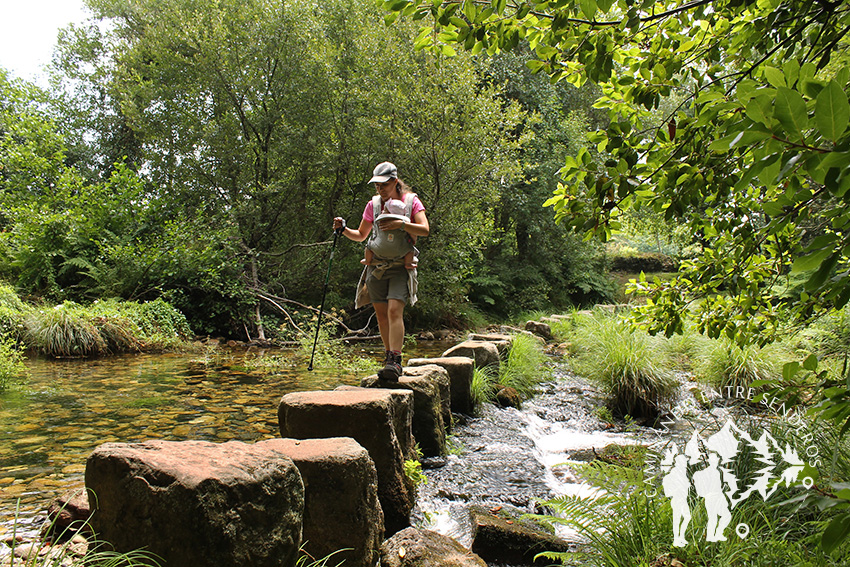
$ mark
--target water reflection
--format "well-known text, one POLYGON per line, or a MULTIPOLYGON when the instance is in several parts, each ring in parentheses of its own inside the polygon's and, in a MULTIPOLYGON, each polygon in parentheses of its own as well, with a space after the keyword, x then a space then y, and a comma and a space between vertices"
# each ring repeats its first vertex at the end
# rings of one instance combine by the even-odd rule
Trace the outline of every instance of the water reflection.
MULTIPOLYGON (((104 442, 137 442, 150 439, 254 442, 278 436, 277 407, 282 394, 300 390, 328 390, 344 384, 357 384, 364 375, 317 367, 311 372, 294 360, 272 370, 251 370, 245 364, 245 353, 233 352, 217 362, 198 360, 198 355, 126 355, 97 360, 36 360, 28 362, 31 378, 24 387, 0 394, 0 536, 11 531, 18 499, 20 503, 18 529, 29 527, 55 496, 71 489, 82 488, 86 459, 93 449, 104 442)), ((420 345, 410 356, 431 356, 443 351, 447 345, 433 343, 420 345)))

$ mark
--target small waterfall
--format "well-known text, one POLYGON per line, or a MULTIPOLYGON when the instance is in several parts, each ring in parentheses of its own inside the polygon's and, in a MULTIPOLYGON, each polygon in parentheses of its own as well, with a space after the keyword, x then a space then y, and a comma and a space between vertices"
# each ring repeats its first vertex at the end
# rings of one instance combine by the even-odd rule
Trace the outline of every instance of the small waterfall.
MULTIPOLYGON (((472 528, 467 507, 474 503, 492 509, 505 507, 521 513, 541 512, 536 502, 562 495, 591 495, 595 489, 576 478, 566 464, 591 461, 609 444, 625 445, 642 442, 638 434, 618 432, 597 417, 598 408, 604 405, 602 398, 589 382, 556 367, 553 380, 541 385, 537 395, 524 403, 521 410, 484 405, 480 415, 455 425, 451 444, 459 448, 458 454, 449 455, 443 466, 426 470, 427 484, 422 485, 414 521, 421 527, 434 530, 454 538, 464 545, 471 546, 472 528)), ((575 534, 563 529, 559 534, 566 539, 573 539, 575 534)))

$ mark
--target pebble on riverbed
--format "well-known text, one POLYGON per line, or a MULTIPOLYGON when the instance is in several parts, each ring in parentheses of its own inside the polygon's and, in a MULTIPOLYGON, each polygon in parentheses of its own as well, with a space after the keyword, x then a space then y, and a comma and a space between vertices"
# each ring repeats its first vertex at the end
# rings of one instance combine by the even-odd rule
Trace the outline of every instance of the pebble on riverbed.
POLYGON ((0 567, 25 564, 24 565, 47 564, 66 567, 79 563, 79 559, 85 556, 88 550, 88 541, 82 535, 75 535, 69 541, 52 545, 49 540, 24 541, 22 537, 8 538, 3 542, 10 550, 4 550, 3 555, 9 554, 0 561, 0 567))

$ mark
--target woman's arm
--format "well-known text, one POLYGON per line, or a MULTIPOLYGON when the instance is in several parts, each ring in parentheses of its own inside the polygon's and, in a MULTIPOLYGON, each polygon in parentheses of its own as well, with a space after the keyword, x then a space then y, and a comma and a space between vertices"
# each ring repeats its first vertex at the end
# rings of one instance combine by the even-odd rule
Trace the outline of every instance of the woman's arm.
POLYGON ((414 236, 428 236, 430 232, 430 226, 425 212, 423 209, 414 215, 411 223, 405 223, 404 228, 408 233, 414 236))
MULTIPOLYGON (((347 227, 342 230, 342 234, 351 240, 357 242, 363 242, 369 235, 372 228, 372 223, 362 219, 360 225, 357 230, 347 227)), ((336 217, 334 220, 334 229, 337 230, 343 226, 343 221, 342 217, 336 217)))
MULTIPOLYGON (((380 225, 383 230, 394 230, 402 228, 409 234, 413 236, 428 236, 430 232, 429 223, 425 211, 421 210, 414 215, 411 222, 405 222, 401 220, 384 220, 380 221, 380 225)), ((372 229, 370 224, 369 229, 372 229)))

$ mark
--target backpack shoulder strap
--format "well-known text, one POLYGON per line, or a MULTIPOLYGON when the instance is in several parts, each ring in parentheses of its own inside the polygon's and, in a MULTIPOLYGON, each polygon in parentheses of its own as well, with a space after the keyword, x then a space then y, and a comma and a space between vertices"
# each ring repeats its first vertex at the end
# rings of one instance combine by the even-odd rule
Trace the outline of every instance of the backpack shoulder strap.
POLYGON ((416 194, 411 192, 407 193, 403 196, 405 207, 405 216, 412 219, 412 212, 413 204, 416 194))
POLYGON ((381 202, 380 195, 376 195, 372 197, 373 213, 373 223, 381 213, 381 202))

